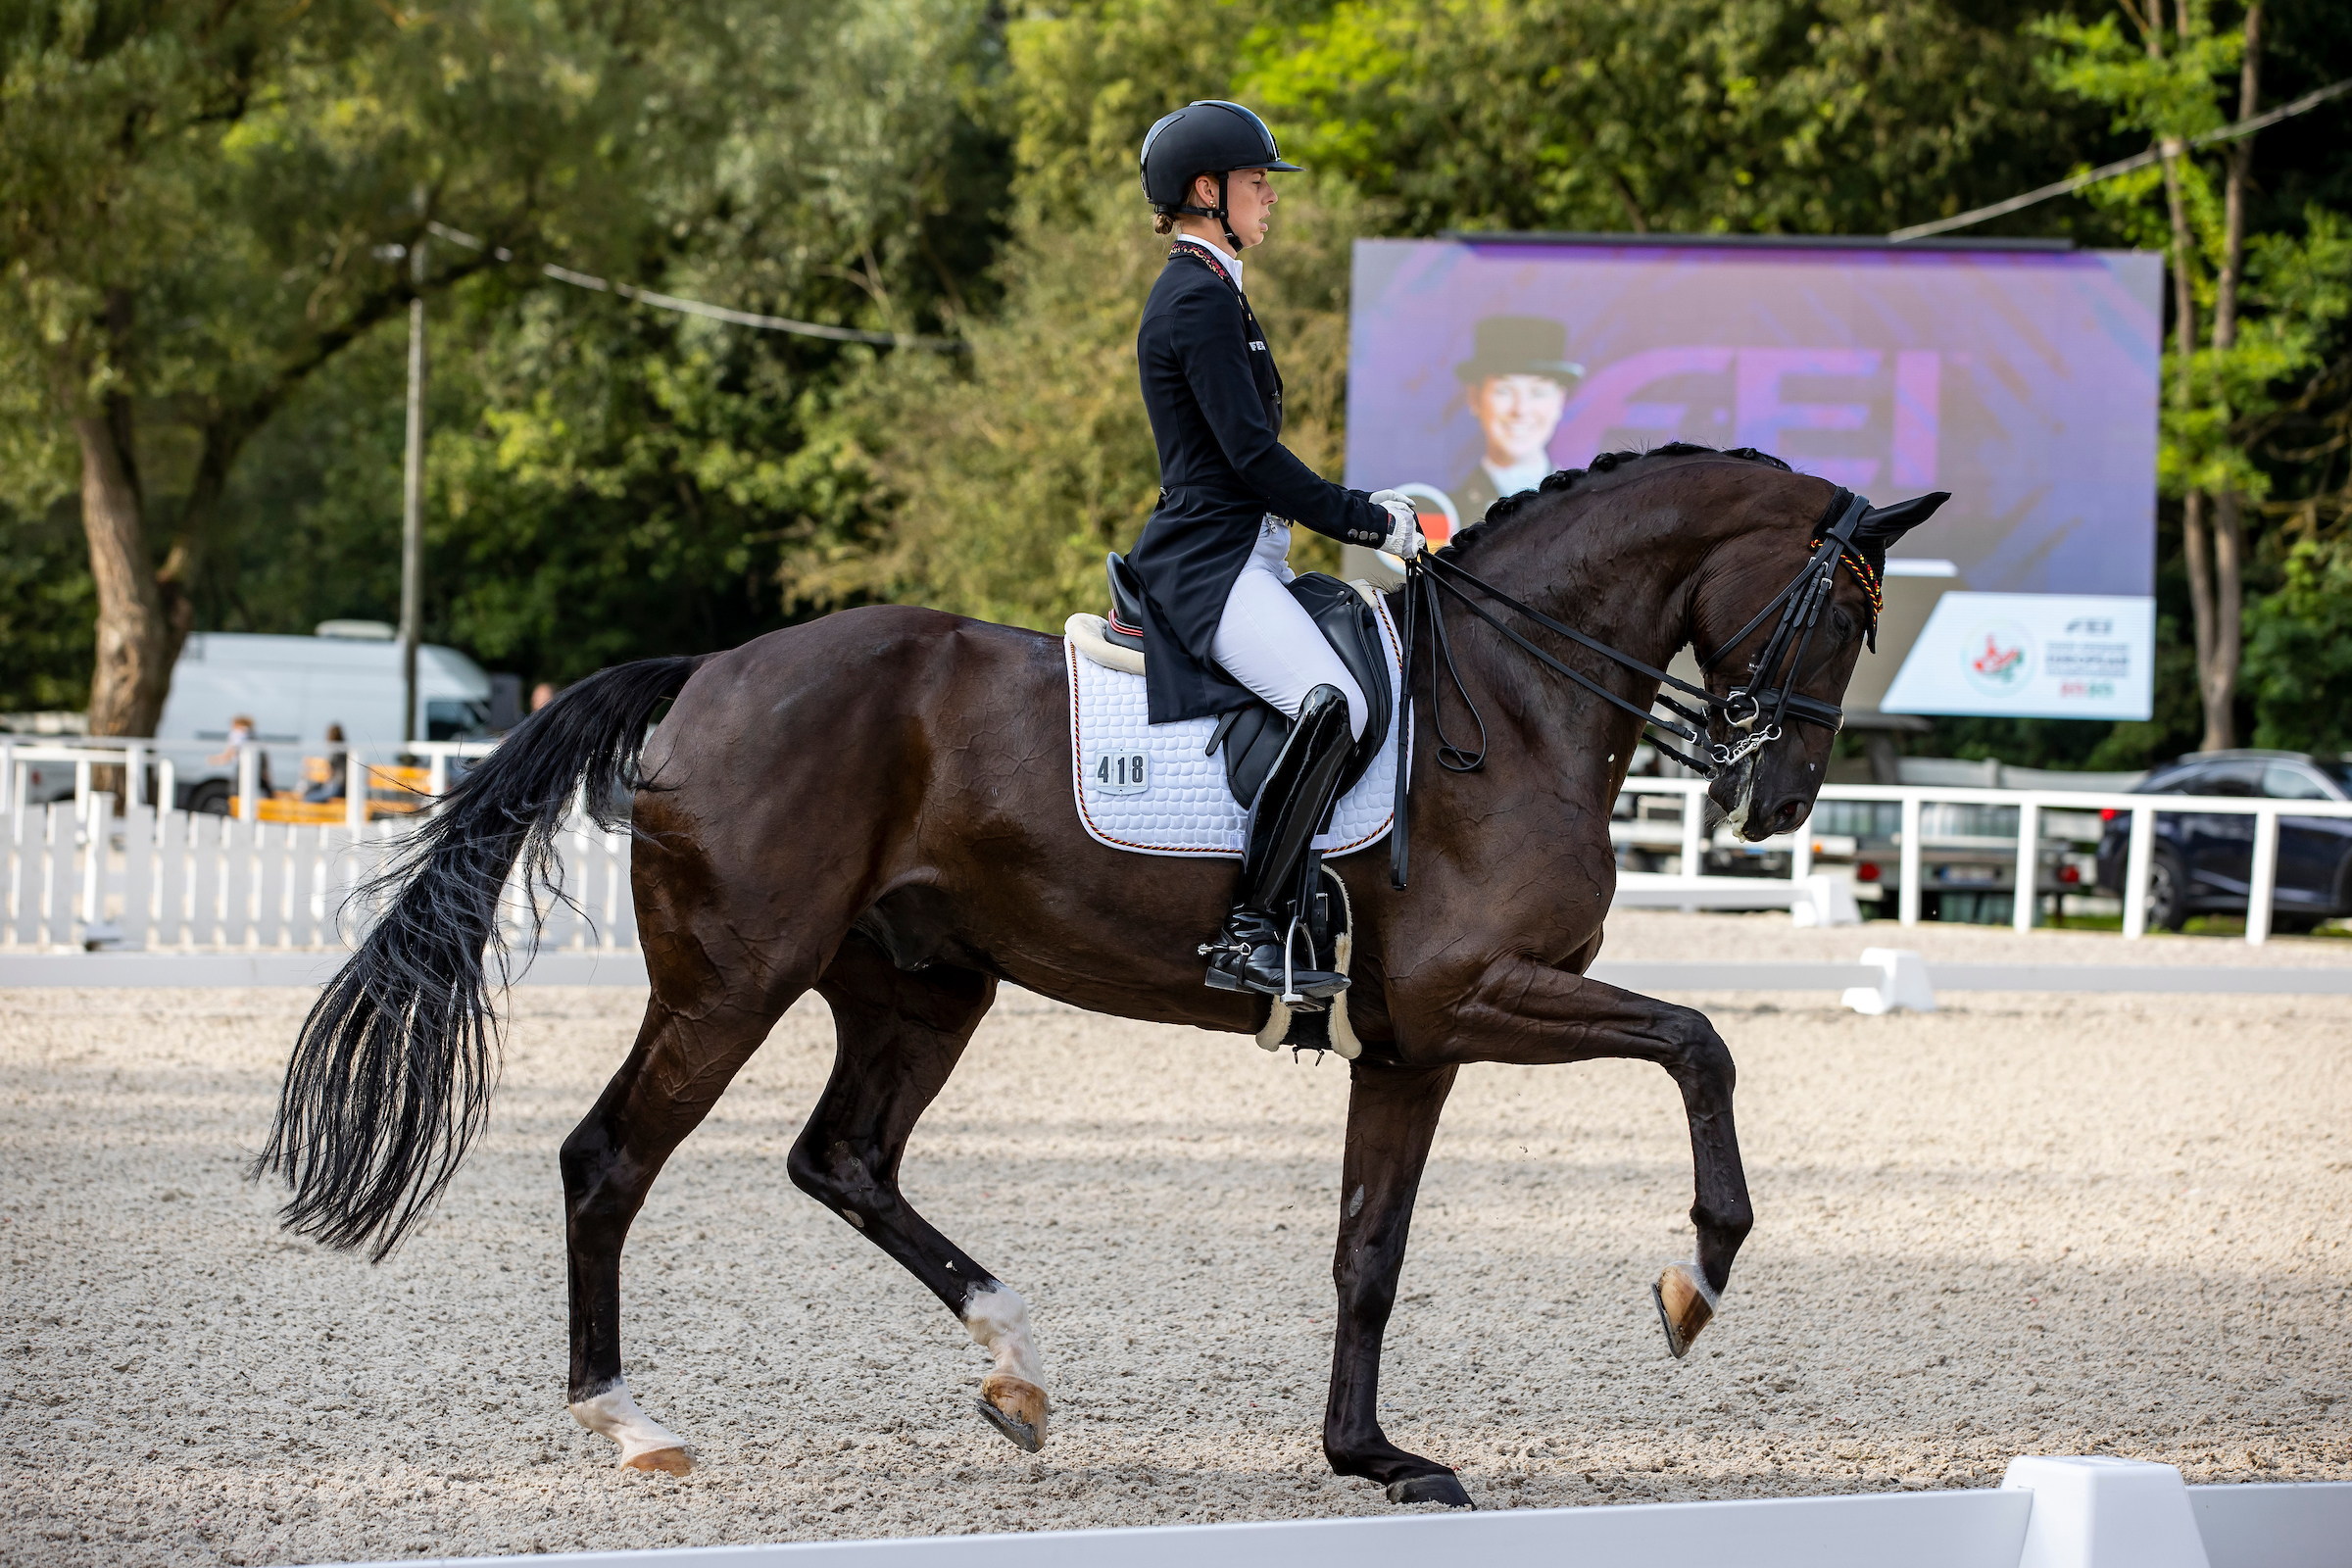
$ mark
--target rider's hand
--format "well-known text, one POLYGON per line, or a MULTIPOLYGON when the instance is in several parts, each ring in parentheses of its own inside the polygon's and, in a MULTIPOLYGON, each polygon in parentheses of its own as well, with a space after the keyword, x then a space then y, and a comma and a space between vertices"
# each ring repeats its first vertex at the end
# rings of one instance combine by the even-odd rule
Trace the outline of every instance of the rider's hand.
POLYGON ((1387 539, 1378 549, 1383 554, 1408 561, 1417 557, 1426 546, 1420 528, 1416 504, 1396 490, 1384 489, 1371 494, 1370 501, 1387 512, 1391 520, 1391 530, 1387 539))

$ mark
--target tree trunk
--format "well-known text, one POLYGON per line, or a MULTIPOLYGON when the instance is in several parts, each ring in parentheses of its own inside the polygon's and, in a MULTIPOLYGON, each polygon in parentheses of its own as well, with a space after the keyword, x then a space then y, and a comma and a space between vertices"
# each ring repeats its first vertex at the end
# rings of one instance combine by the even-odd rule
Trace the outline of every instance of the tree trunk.
MULTIPOLYGON (((2206 695, 2206 671, 2211 668, 2217 631, 2211 537, 2205 514, 2203 494, 2192 490, 2183 497, 2183 553, 2191 604, 2197 680, 2201 703, 2206 695)), ((2199 750, 2228 749, 2212 745, 2211 712, 2208 707, 2206 736, 2200 743, 2199 750)))
MULTIPOLYGON (((2201 750, 2222 750, 2234 746, 2234 697, 2242 651, 2243 555, 2243 497, 2233 487, 2216 495, 2212 580, 2212 647, 2199 649, 2199 679, 2206 728, 2201 750)), ((2234 347, 2237 299, 2243 268, 2245 201, 2251 167, 2253 138, 2247 135, 2230 146, 2226 173, 2224 253, 2219 270, 2211 343, 2218 355, 2234 347)), ((2258 109, 2261 0, 2252 0, 2245 17, 2238 119, 2250 119, 2258 109)))
MULTIPOLYGON (((2198 685, 2205 722, 2199 750, 2224 750, 2233 745, 2230 712, 2226 699, 2217 712, 2213 678, 2221 634, 2214 551, 2205 514, 2206 495, 2192 488, 2184 493, 2182 543, 2192 610, 2198 685)), ((2171 268, 2174 282, 2176 326, 2175 343, 2176 378, 2173 396, 2176 409, 2183 415, 2192 407, 2194 395, 2193 357, 2197 344, 2196 307, 2191 269, 2192 243, 2178 163, 2183 147, 2176 138, 2162 142, 2165 180, 2173 233, 2171 268)))
MULTIPOLYGON (((90 735, 151 736, 169 693, 172 670, 193 625, 193 582, 235 458, 259 418, 250 410, 236 409, 203 425, 200 459, 162 567, 152 564, 142 487, 136 470, 129 400, 120 395, 109 398, 101 410, 74 420, 82 458, 83 515, 98 599, 97 651, 87 720, 90 735)), ((111 772, 95 787, 120 788, 111 772)))
POLYGON ((2232 489, 2216 496, 2213 547, 2214 628, 2211 651, 2200 662, 2200 682, 2206 728, 2199 749, 2209 751, 2229 750, 2236 744, 2233 712, 2235 686, 2241 658, 2242 558, 2241 496, 2232 489))
POLYGON ((127 400, 118 394, 73 419, 82 461, 82 509, 97 598, 96 654, 87 717, 91 735, 151 735, 168 692, 173 641, 148 547, 142 502, 129 443, 127 400))

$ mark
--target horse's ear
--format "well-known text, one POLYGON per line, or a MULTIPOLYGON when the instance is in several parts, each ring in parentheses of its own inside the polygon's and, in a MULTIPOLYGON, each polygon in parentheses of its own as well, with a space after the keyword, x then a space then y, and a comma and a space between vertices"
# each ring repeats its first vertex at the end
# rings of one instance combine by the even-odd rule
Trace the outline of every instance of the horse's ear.
POLYGON ((1913 528, 1928 520, 1950 496, 1948 492, 1934 492, 1899 503, 1872 509, 1865 514, 1856 530, 1856 542, 1883 551, 1913 528))

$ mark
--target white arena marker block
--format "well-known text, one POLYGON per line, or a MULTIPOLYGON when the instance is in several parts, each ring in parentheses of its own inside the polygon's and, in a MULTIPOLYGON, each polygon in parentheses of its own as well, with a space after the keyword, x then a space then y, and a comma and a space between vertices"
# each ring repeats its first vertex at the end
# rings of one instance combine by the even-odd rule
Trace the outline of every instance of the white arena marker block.
POLYGON ((1842 1004, 1860 1013, 1876 1016, 1899 1009, 1927 1012, 1937 1008, 1923 956, 1913 951, 1873 948, 1862 952, 1860 963, 1881 969, 1883 978, 1877 986, 1846 988, 1841 997, 1842 1004))
POLYGON ((2211 1568, 2180 1473, 2172 1465, 2099 1456, 2055 1456, 2013 1458, 2004 1472, 2002 1491, 2031 1491, 2034 1501, 2018 1568, 2211 1568))
POLYGON ((1819 928, 1861 925, 1861 915, 1849 882, 1843 878, 1815 873, 1803 879, 1799 886, 1799 897, 1791 903, 1792 921, 1798 927, 1819 928))

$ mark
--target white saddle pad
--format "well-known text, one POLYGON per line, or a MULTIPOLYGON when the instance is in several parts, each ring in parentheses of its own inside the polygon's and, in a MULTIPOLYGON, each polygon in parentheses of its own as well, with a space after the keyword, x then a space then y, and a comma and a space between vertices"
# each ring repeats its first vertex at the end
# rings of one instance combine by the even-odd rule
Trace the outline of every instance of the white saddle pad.
MULTIPOLYGON (((1207 717, 1156 725, 1146 722, 1146 677, 1082 657, 1076 639, 1064 638, 1070 677, 1074 794, 1079 814, 1089 836, 1108 847, 1147 854, 1240 858, 1244 849, 1247 814, 1227 787, 1223 754, 1203 756, 1217 720, 1207 717)), ((1393 708, 1387 740, 1365 775, 1338 802, 1330 831, 1315 841, 1328 858, 1365 849, 1387 835, 1393 819, 1398 739, 1403 724, 1393 704, 1401 687, 1399 635, 1384 601, 1374 603, 1389 658, 1393 708)))

